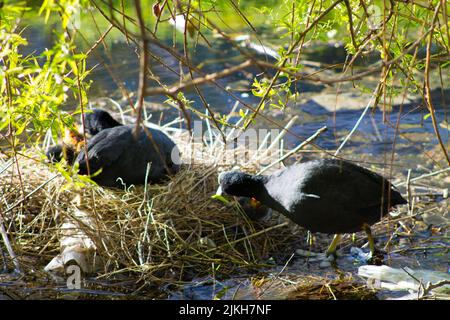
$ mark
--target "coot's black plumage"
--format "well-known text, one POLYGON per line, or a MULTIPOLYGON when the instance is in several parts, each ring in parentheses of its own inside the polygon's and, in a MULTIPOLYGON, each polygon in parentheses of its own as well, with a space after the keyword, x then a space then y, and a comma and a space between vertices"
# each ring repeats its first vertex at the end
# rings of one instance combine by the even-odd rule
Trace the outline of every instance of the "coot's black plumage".
MULTIPOLYGON (((219 182, 223 192, 230 195, 254 198, 263 204, 283 214, 299 225, 313 232, 319 232, 333 234, 350 233, 365 230, 368 234, 372 252, 374 249, 369 226, 380 220, 393 206, 406 203, 405 199, 393 188, 387 179, 369 170, 346 161, 334 159, 321 159, 298 164, 288 167, 268 176, 257 176, 239 172, 224 172, 219 177, 219 182)), ((327 253, 334 253, 339 238, 337 235, 327 253)))
POLYGON ((84 123, 86 132, 93 137, 87 141, 87 147, 88 156, 86 160, 84 149, 76 146, 69 140, 61 145, 56 145, 49 148, 46 154, 50 161, 60 161, 64 156, 70 165, 74 160, 79 164, 79 174, 88 174, 87 159, 89 164, 89 173, 93 174, 102 169, 101 173, 91 178, 100 185, 110 187, 123 187, 122 181, 125 185, 136 184, 144 184, 147 171, 147 164, 150 163, 150 169, 146 182, 160 182, 168 175, 176 173, 179 169, 179 165, 175 163, 179 160, 178 149, 173 141, 161 131, 155 128, 141 128, 137 138, 133 133, 134 125, 126 126, 117 121, 106 111, 99 109, 93 109, 92 112, 84 113, 84 123))
MULTIPOLYGON (((164 179, 168 175, 176 173, 180 167, 172 159, 172 154, 177 155, 177 151, 175 143, 166 135, 162 131, 152 128, 140 129, 138 136, 133 133, 134 125, 121 125, 99 131, 88 143, 87 147, 90 175, 102 169, 101 173, 91 178, 100 185, 110 187, 123 187, 122 183, 119 178, 127 185, 133 184, 137 185, 145 183, 147 164, 150 163, 150 169, 147 182, 159 182, 164 179)), ((88 174, 85 152, 81 150, 77 157, 76 161, 79 165, 79 174, 88 174)))

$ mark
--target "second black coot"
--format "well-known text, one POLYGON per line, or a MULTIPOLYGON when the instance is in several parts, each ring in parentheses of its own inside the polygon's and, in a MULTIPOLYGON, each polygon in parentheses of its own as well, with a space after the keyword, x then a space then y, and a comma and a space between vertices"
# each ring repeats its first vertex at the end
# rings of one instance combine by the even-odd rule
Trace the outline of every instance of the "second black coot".
POLYGON ((229 195, 252 198, 290 218, 294 222, 312 232, 320 232, 336 235, 326 254, 334 254, 341 233, 352 233, 363 230, 367 233, 372 254, 375 249, 373 239, 370 232, 370 226, 380 220, 393 206, 406 203, 405 199, 394 189, 387 179, 369 170, 346 161, 334 159, 321 159, 298 164, 283 169, 271 175, 252 175, 241 172, 231 171, 220 174, 219 183, 223 192, 229 195))
POLYGON ((147 182, 159 182, 165 179, 169 175, 175 174, 179 169, 178 158, 179 160, 178 150, 175 143, 164 133, 158 129, 150 128, 140 128, 138 133, 134 135, 134 125, 120 125, 110 128, 101 130, 92 138, 87 142, 87 158, 83 148, 75 159, 79 166, 79 174, 92 174, 92 180, 100 185, 110 187, 123 187, 123 183, 127 185, 133 184, 138 185, 144 184, 146 180, 147 167, 148 163, 150 166, 147 178, 147 182), (101 170, 97 176, 93 174, 101 170))

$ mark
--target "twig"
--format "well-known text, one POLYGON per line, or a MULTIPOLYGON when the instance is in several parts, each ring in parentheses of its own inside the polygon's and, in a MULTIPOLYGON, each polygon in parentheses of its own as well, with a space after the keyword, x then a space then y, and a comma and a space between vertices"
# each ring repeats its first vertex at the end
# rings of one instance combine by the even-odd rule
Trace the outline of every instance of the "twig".
POLYGON ((138 92, 139 92, 136 111, 137 113, 137 117, 136 124, 134 129, 134 133, 137 138, 140 131, 140 126, 142 115, 142 111, 144 104, 144 99, 146 87, 146 75, 148 59, 148 50, 147 52, 148 44, 148 40, 146 34, 145 24, 142 13, 141 4, 140 0, 135 0, 136 13, 138 17, 140 32, 140 58, 139 81, 139 85, 138 92))
POLYGON ((194 86, 197 86, 204 83, 209 82, 225 77, 248 67, 252 65, 252 60, 248 60, 238 65, 227 69, 222 71, 208 74, 203 77, 194 79, 188 82, 182 83, 169 89, 167 89, 160 87, 154 88, 150 88, 145 91, 145 95, 148 96, 161 94, 170 95, 175 95, 181 91, 194 86))
POLYGON ((255 159, 258 155, 261 158, 268 154, 268 152, 274 148, 280 141, 284 141, 282 139, 295 122, 298 118, 298 116, 294 116, 286 125, 283 129, 278 135, 278 136, 274 138, 272 142, 267 148, 262 151, 260 150, 265 144, 270 134, 270 131, 261 143, 260 148, 256 154, 250 159, 250 161, 255 159))
POLYGON ((336 156, 344 146, 351 137, 358 127, 364 117, 369 109, 375 101, 378 92, 380 87, 380 83, 379 83, 367 105, 363 111, 361 115, 350 132, 345 138, 334 154, 336 156))
POLYGON ((17 201, 6 210, 3 214, 7 214, 8 213, 13 209, 23 202, 29 198, 35 193, 42 188, 47 184, 53 180, 61 174, 55 174, 54 176, 48 179, 41 184, 32 191, 22 198, 17 201))
POLYGON ((260 298, 271 288, 274 283, 275 280, 279 279, 280 276, 284 271, 287 267, 290 262, 295 255, 295 251, 289 258, 281 269, 274 277, 269 285, 259 294, 258 298, 260 298))
POLYGON ((412 208, 411 199, 412 198, 411 191, 410 179, 411 175, 411 169, 408 169, 408 171, 406 183, 407 187, 406 189, 408 201, 408 214, 411 215, 412 213, 411 206, 412 208))
POLYGON ((5 171, 11 166, 15 163, 14 162, 13 159, 11 159, 7 161, 1 169, 0 167, 0 174, 1 174, 5 171))
MULTIPOLYGON (((69 73, 75 72, 76 70, 76 74, 78 97, 78 103, 80 108, 81 114, 82 134, 84 142, 85 141, 87 141, 85 122, 84 112, 84 108, 85 102, 84 104, 83 97, 82 82, 80 78, 80 68, 78 64, 79 63, 75 63, 73 68, 72 69, 69 73)), ((83 143, 83 148, 85 156, 86 166, 87 172, 89 176, 90 174, 90 168, 88 156, 87 143, 83 143)), ((67 27, 65 28, 65 32, 70 40, 72 37, 67 27)), ((74 57, 76 53, 75 49, 72 49, 72 54, 74 57)), ((95 44, 94 48, 97 46, 95 44)), ((99 39, 103 40, 102 38, 99 39)))
POLYGON ((329 291, 333 297, 334 300, 338 300, 337 299, 330 285, 328 284, 330 283, 326 283, 325 285, 326 287, 329 291))
POLYGON ((290 47, 287 51, 286 54, 280 63, 280 69, 278 69, 276 73, 272 79, 269 85, 265 90, 265 92, 260 101, 254 112, 249 119, 244 125, 244 131, 250 125, 257 115, 261 109, 264 103, 275 83, 281 74, 281 68, 284 68, 290 56, 298 44, 303 41, 307 33, 318 23, 322 20, 322 18, 335 8, 335 7, 344 0, 338 0, 333 3, 318 16, 299 36, 297 40, 290 47))
POLYGON ((94 44, 85 54, 87 56, 89 56, 92 51, 101 43, 102 43, 110 31, 112 30, 113 26, 111 23, 110 25, 107 29, 94 44))
POLYGON ((352 43, 355 49, 355 51, 358 51, 358 46, 356 42, 356 39, 353 24, 352 11, 350 5, 349 0, 344 0, 344 3, 346 7, 349 20, 349 26, 351 37, 352 43))
POLYGON ((423 286, 423 291, 419 298, 420 299, 424 297, 430 293, 430 291, 443 286, 450 285, 450 280, 443 280, 438 282, 433 284, 434 283, 428 282, 427 284, 424 288, 423 286))
POLYGON ((205 253, 207 253, 216 250, 225 246, 230 246, 243 241, 250 239, 278 228, 284 227, 290 224, 288 223, 290 222, 283 222, 283 223, 264 229, 258 232, 254 233, 250 235, 233 241, 228 243, 205 251, 205 253))
MULTIPOLYGON (((194 88, 202 103, 205 108, 209 113, 214 124, 225 142, 225 136, 220 127, 218 120, 216 119, 214 111, 210 107, 200 89, 197 84, 194 84, 194 88)), ((189 66, 191 67, 191 63, 188 52, 188 38, 187 34, 188 28, 189 18, 191 6, 191 0, 189 0, 187 5, 187 9, 183 34, 183 46, 185 55, 185 59, 189 66)), ((193 68, 189 67, 188 69, 191 80, 194 81, 193 68)), ((201 34, 200 30, 199 28, 197 34, 201 34)), ((193 23, 190 24, 193 26, 193 23)), ((205 39, 207 42, 206 38, 205 39)), ((181 77, 180 80, 181 82, 181 77)))
POLYGON ((273 141, 269 146, 266 151, 266 152, 272 149, 285 135, 295 122, 298 118, 298 116, 295 116, 291 118, 291 119, 286 125, 281 132, 273 141))
MULTIPOLYGON (((433 176, 446 172, 450 171, 450 167, 448 167, 434 172, 422 175, 412 179, 410 179, 409 183, 417 181, 422 179, 425 178, 433 176)), ((404 181, 406 182, 402 182, 395 185, 397 186, 403 186, 408 184, 408 181, 404 181)))
POLYGON ((402 267, 402 270, 406 273, 414 280, 417 282, 418 282, 419 287, 418 294, 418 300, 420 297, 419 291, 420 293, 420 288, 424 288, 423 285, 423 284, 422 280, 418 279, 413 275, 411 273, 407 271, 405 267, 402 267))
POLYGON ((21 271, 19 263, 17 259, 17 257, 12 247, 10 242, 6 231, 4 226, 3 213, 1 213, 0 216, 0 232, 2 236, 3 241, 14 265, 15 269, 16 272, 21 273, 21 271))

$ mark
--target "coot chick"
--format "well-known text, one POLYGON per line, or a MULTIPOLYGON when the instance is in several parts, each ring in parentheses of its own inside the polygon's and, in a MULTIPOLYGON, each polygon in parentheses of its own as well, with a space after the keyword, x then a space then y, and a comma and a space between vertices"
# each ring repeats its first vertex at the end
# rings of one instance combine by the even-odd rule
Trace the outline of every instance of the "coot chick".
POLYGON ((103 130, 123 125, 114 119, 108 112, 103 110, 95 108, 91 110, 93 112, 86 112, 84 115, 84 124, 86 132, 92 136, 94 136, 103 130))
POLYGON ((250 220, 255 221, 263 221, 267 220, 271 217, 272 211, 271 209, 264 205, 260 202, 253 198, 239 197, 238 202, 244 213, 250 220))
POLYGON ((270 175, 255 176, 241 172, 225 172, 219 175, 219 183, 223 192, 230 195, 254 198, 263 204, 281 213, 299 225, 313 232, 336 234, 327 251, 327 255, 335 254, 336 248, 342 233, 352 233, 363 230, 367 233, 372 255, 375 249, 369 226, 379 221, 394 206, 407 203, 400 193, 393 189, 389 181, 376 173, 346 161, 334 159, 321 159, 293 165, 270 175))
POLYGON ((70 129, 66 129, 64 137, 62 143, 57 145, 50 146, 46 151, 46 156, 50 163, 60 162, 64 158, 68 164, 72 165, 74 161, 76 156, 80 150, 84 145, 84 141, 83 136, 79 133, 75 131, 70 129))
MULTIPOLYGON (((87 143, 87 157, 89 164, 89 173, 92 175, 101 169, 103 170, 97 175, 92 176, 92 180, 100 185, 108 187, 123 187, 123 182, 127 185, 133 184, 138 185, 144 184, 147 170, 147 164, 150 163, 150 168, 147 180, 149 182, 159 182, 165 179, 169 175, 176 173, 179 170, 178 159, 172 160, 172 153, 176 158, 178 155, 178 150, 174 142, 165 134, 159 130, 151 128, 141 128, 137 138, 133 132, 134 125, 120 125, 100 131, 87 143), (151 140, 147 133, 151 135, 151 140)), ((79 174, 88 174, 85 152, 82 149, 75 160, 79 165, 79 174)))
MULTIPOLYGON (((46 152, 46 156, 51 163, 58 162, 65 158, 68 164, 73 164, 74 161, 84 142, 84 137, 80 133, 76 133, 72 130, 67 129, 62 144, 54 145, 48 148, 46 152)), ((117 121, 106 111, 94 108, 91 111, 84 114, 84 124, 86 132, 92 137, 101 131, 110 128, 123 125, 117 121)))

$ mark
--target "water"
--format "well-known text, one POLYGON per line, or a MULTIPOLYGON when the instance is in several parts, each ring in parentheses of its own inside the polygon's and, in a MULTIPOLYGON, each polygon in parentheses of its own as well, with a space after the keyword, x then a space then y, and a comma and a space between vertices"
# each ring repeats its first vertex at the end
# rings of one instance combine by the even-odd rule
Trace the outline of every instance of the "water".
MULTIPOLYGON (((283 113, 277 110, 266 110, 265 115, 272 118, 277 124, 272 123, 261 117, 257 120, 256 127, 265 127, 276 128, 285 124, 294 115, 300 116, 298 123, 290 130, 296 135, 286 134, 286 147, 291 148, 298 144, 325 124, 330 130, 314 141, 319 146, 328 150, 336 149, 355 124, 371 96, 363 95, 349 84, 340 85, 341 99, 335 110, 336 88, 325 88, 322 84, 299 82, 294 87, 301 94, 296 103, 290 103, 288 112, 283 113)), ((138 80, 138 62, 135 44, 129 45, 121 40, 111 40, 109 44, 109 55, 100 47, 89 58, 89 67, 96 66, 91 76, 90 101, 103 97, 110 97, 120 101, 121 105, 127 108, 127 103, 123 98, 117 85, 104 65, 104 61, 128 91, 132 93, 137 92, 138 80)), ((398 97, 394 102, 392 110, 386 118, 381 108, 369 112, 364 118, 347 147, 357 152, 376 156, 391 153, 400 103, 398 97)), ((404 102, 395 150, 399 155, 417 153, 431 149, 438 144, 430 117, 424 120, 428 112, 419 96, 404 102)), ((225 40, 212 38, 210 47, 200 43, 190 50, 190 58, 193 66, 200 66, 203 73, 218 72, 244 61, 244 57, 225 40)), ((234 88, 233 94, 249 105, 256 106, 260 99, 251 94, 251 82, 254 77, 261 79, 259 68, 251 67, 216 81, 220 86, 234 88)), ((155 75, 163 84, 178 84, 180 68, 178 61, 164 50, 155 45, 150 45, 150 51, 164 60, 165 67, 152 60, 149 66, 155 75)), ((213 84, 205 84, 198 87, 213 111, 218 115, 228 114, 237 99, 213 84)), ((450 88, 445 88, 442 96, 440 87, 435 87, 432 93, 433 103, 436 110, 436 117, 444 144, 448 145, 449 135, 447 107, 443 102, 448 99, 450 88)), ((30 45, 23 53, 34 51, 39 52, 51 46, 53 39, 49 26, 44 33, 41 27, 32 24, 24 31, 24 36, 29 39, 30 45)), ((166 96, 153 96, 145 99, 156 105, 147 111, 159 120, 162 112, 164 121, 170 121, 179 115, 178 110, 167 105, 161 106, 166 99, 166 96)), ((342 47, 329 46, 321 49, 327 52, 314 55, 313 48, 308 49, 311 53, 305 57, 323 63, 336 63, 329 59, 341 56, 342 47)), ((195 108, 204 114, 205 109, 199 96, 192 88, 183 92, 195 108)), ((369 78, 359 82, 368 87, 373 89, 377 83, 369 78)), ((276 42, 265 33, 267 43, 276 42)), ((272 60, 272 58, 259 54, 257 58, 272 60)), ((159 86, 154 80, 148 84, 152 87, 159 86)), ((169 47, 173 41, 169 37, 165 42, 169 47)), ((86 44, 80 43, 80 49, 87 49, 86 44)), ((183 67, 183 73, 187 76, 188 70, 183 67)), ((178 52, 182 53, 182 47, 178 46, 178 52)), ((191 112, 191 116, 196 120, 196 115, 191 112)), ((338 74, 331 72, 329 76, 338 74)))
MULTIPOLYGON (((171 293, 168 299, 212 299, 218 297, 225 299, 281 299, 291 296, 295 289, 295 285, 303 285, 305 277, 317 277, 317 281, 327 282, 339 279, 346 273, 355 274, 359 266, 368 264, 349 252, 347 247, 344 254, 339 256, 335 266, 323 268, 318 261, 310 261, 306 258, 297 255, 288 258, 284 261, 280 261, 279 265, 258 275, 244 275, 230 279, 217 279, 210 277, 197 279, 182 289, 171 293), (264 279, 267 284, 261 288, 258 284, 257 279, 264 279)), ((448 251, 449 243, 440 235, 431 235, 429 230, 415 234, 411 237, 398 237, 394 240, 389 254, 384 256, 385 263, 391 267, 401 269, 407 267, 414 270, 421 269, 438 271, 448 273, 450 258, 448 251)), ((396 291, 380 290, 375 296, 380 299, 387 299, 405 296, 409 291, 396 291)), ((364 280, 355 276, 353 280, 353 286, 364 284, 364 280)), ((376 237, 379 247, 387 241, 387 237, 376 237)))

